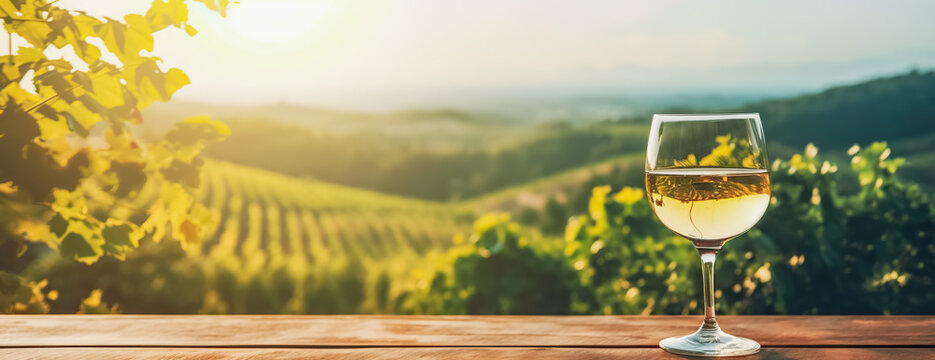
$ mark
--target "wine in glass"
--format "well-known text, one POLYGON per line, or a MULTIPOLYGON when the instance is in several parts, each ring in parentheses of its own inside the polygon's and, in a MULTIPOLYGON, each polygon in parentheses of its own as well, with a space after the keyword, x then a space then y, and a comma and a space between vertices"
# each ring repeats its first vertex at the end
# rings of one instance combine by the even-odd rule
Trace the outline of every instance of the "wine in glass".
POLYGON ((646 173, 646 186, 651 205, 658 219, 669 229, 692 242, 701 256, 702 265, 705 320, 700 328, 691 335, 667 338, 660 342, 660 347, 672 353, 697 356, 731 356, 751 354, 759 351, 760 345, 752 340, 727 334, 720 329, 715 319, 714 300, 713 270, 717 252, 726 242, 743 234, 759 221, 769 204, 771 192, 764 137, 759 115, 753 114, 670 114, 654 116, 647 150, 646 173))

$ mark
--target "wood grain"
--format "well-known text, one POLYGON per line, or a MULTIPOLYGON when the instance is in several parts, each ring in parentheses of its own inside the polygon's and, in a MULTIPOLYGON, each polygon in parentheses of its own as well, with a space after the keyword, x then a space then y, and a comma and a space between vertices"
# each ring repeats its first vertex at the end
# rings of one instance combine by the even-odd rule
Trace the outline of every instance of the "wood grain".
MULTIPOLYGON (((646 359, 684 359, 657 349, 524 348, 403 348, 329 349, 241 349, 219 348, 215 349, 193 348, 33 348, 29 349, 0 349, 0 359, 92 359, 96 360, 119 359, 149 360, 154 359, 187 359, 208 360, 231 359, 390 359, 424 359, 428 358, 447 359, 646 359)), ((866 349, 844 348, 820 348, 816 349, 794 348, 768 348, 753 356, 735 357, 729 359, 835 359, 852 360, 875 359, 932 359, 935 355, 935 350, 910 348, 880 348, 866 349)))
MULTIPOLYGON (((152 315, 11 315, 0 317, 0 347, 134 346, 187 347, 393 347, 562 347, 655 348, 661 338, 695 331, 702 319, 698 316, 355 316, 174 316, 152 315)), ((935 347, 935 316, 719 316, 721 327, 733 334, 753 338, 766 347, 935 347)))

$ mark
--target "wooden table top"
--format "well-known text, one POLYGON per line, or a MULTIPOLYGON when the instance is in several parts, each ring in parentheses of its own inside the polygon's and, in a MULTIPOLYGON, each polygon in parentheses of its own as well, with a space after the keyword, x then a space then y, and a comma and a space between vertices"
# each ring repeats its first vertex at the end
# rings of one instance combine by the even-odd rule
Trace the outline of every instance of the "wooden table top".
MULTIPOLYGON (((0 315, 0 359, 60 358, 117 359, 213 359, 236 358, 280 359, 331 358, 354 359, 415 358, 475 359, 628 358, 651 359, 680 359, 658 348, 658 341, 668 336, 689 334, 700 325, 701 316, 276 316, 56 315, 0 315)), ((799 358, 865 359, 888 358, 911 359, 935 359, 935 316, 723 316, 718 318, 721 327, 730 333, 754 339, 764 345, 760 354, 744 358, 780 359, 799 358)))

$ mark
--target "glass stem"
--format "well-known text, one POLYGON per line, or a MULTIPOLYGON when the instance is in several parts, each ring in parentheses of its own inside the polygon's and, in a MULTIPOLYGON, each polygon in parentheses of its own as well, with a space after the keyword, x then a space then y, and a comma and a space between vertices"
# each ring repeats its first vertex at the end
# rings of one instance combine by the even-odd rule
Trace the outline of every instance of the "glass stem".
POLYGON ((720 330, 715 317, 715 299, 714 276, 714 267, 717 253, 719 249, 703 248, 698 248, 702 262, 702 269, 703 281, 705 318, 701 330, 720 330))

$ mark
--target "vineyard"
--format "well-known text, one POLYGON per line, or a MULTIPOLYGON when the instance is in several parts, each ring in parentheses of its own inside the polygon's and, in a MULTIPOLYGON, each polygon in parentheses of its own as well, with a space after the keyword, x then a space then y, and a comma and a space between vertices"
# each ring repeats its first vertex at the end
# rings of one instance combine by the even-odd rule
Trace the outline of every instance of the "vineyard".
MULTIPOLYGON (((0 313, 269 314, 687 314, 700 311, 697 254, 657 220, 645 192, 649 121, 653 113, 759 113, 769 146, 771 201, 762 220, 717 256, 720 276, 717 312, 735 314, 930 314, 935 303, 935 202, 935 71, 917 69, 815 92, 805 91, 828 81, 845 81, 845 72, 829 73, 820 81, 808 61, 781 70, 809 75, 808 85, 795 85, 795 76, 757 83, 758 92, 742 91, 745 86, 672 88, 671 81, 651 82, 650 77, 681 73, 676 61, 625 87, 627 53, 599 74, 576 65, 549 81, 523 67, 488 64, 476 69, 486 80, 448 71, 461 65, 421 71, 411 60, 422 60, 447 38, 402 43, 430 48, 390 52, 382 25, 411 24, 401 19, 357 27, 371 20, 413 13, 382 6, 321 7, 321 16, 258 3, 266 12, 237 10, 238 2, 226 0, 155 0, 126 7, 98 1, 67 5, 57 0, 0 0, 7 51, 0 59, 0 313), (407 64, 415 70, 360 83, 383 64, 407 64), (290 16, 307 28, 277 27, 253 19, 264 12, 279 26, 290 16), (176 93, 197 78, 205 81, 178 100, 176 93), (375 62, 339 58, 355 54, 393 61, 375 62), (353 31, 353 52, 336 45, 353 31), (370 51, 360 35, 374 30, 370 51), (194 64, 191 77, 173 64, 194 64), (232 78, 246 86, 227 86, 232 78)), ((738 151, 730 133, 712 133, 711 154, 692 153, 685 164, 709 166, 693 160, 738 151)), ((573 65, 594 57, 580 53, 589 47, 555 51, 573 65)), ((855 62, 854 69, 897 69, 902 63, 855 62)), ((490 57, 477 48, 456 60, 490 57)), ((700 74, 729 75, 706 72, 704 64, 687 69, 700 74)), ((493 34, 466 30, 472 36, 493 34)))
POLYGON ((201 249, 203 255, 220 259, 233 256, 246 259, 253 257, 266 257, 273 259, 296 256, 306 258, 311 262, 325 262, 344 256, 363 261, 373 261, 402 253, 422 254, 429 249, 447 245, 457 231, 467 230, 473 215, 452 206, 391 196, 310 180, 298 179, 270 172, 222 162, 211 162, 206 167, 199 199, 209 207, 216 220, 214 231, 209 231, 201 249))
MULTIPOLYGON (((95 285, 103 288, 104 294, 129 312, 280 313, 329 313, 378 312, 391 306, 389 279, 406 278, 417 258, 431 250, 442 250, 450 245, 455 234, 468 234, 475 215, 467 207, 404 198, 305 179, 300 179, 253 168, 209 160, 204 167, 197 199, 207 206, 214 221, 198 246, 189 246, 183 251, 175 244, 146 244, 124 262, 104 260, 89 267, 69 262, 49 261, 33 269, 36 275, 53 279, 50 285, 71 290, 62 292, 86 295, 90 289, 74 289, 75 283, 66 279, 99 278, 95 285), (191 298, 175 296, 154 300, 167 294, 188 293, 191 298)), ((129 208, 143 208, 159 195, 156 187, 145 187, 129 208)), ((73 307, 78 300, 65 298, 55 304, 63 309, 73 307)))

